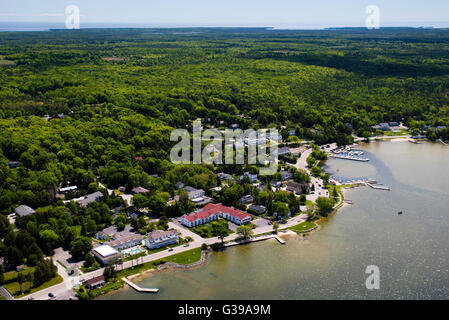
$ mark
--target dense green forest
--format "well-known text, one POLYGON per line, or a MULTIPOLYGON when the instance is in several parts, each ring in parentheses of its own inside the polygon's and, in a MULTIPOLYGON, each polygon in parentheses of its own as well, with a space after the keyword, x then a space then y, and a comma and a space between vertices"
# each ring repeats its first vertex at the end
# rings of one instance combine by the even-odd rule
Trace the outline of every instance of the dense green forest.
MULTIPOLYGON (((170 211, 165 204, 169 196, 173 196, 175 183, 180 180, 194 187, 208 189, 217 185, 216 173, 220 170, 241 174, 245 168, 215 168, 211 166, 175 166, 169 161, 170 133, 173 129, 189 127, 193 119, 202 118, 206 124, 224 128, 237 123, 243 128, 261 128, 272 127, 294 129, 297 137, 320 144, 337 141, 340 145, 350 143, 352 133, 367 137, 373 133, 372 126, 382 122, 401 121, 417 134, 426 127, 449 126, 449 30, 431 29, 390 28, 378 30, 351 29, 312 31, 296 31, 261 29, 199 28, 195 29, 105 29, 55 30, 47 32, 0 32, 0 200, 0 255, 13 265, 37 258, 61 245, 68 249, 76 242, 112 223, 110 209, 121 204, 121 198, 106 195, 103 203, 84 209, 71 204, 65 205, 55 195, 57 188, 73 184, 88 192, 96 191, 98 180, 109 188, 142 186, 150 190, 147 204, 151 212, 175 217, 191 209, 185 202, 170 211), (16 222, 17 231, 13 231, 6 218, 21 203, 38 209, 37 214, 16 222), (18 168, 9 168, 9 161, 21 161, 18 168)), ((449 139, 448 129, 428 134, 433 138, 449 139)), ((239 196, 244 193, 241 186, 234 186, 239 196)), ((222 201, 232 203, 224 193, 222 201)))

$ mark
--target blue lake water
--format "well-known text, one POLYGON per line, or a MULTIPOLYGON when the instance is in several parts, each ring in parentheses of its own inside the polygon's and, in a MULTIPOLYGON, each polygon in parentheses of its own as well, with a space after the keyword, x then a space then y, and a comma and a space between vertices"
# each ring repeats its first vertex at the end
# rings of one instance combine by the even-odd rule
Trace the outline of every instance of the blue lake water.
POLYGON ((347 206, 321 223, 321 229, 304 238, 291 236, 284 246, 273 240, 230 248, 223 252, 212 254, 205 265, 195 270, 165 271, 147 276, 140 281, 139 286, 161 288, 158 294, 139 293, 127 288, 102 296, 98 299, 449 299, 449 148, 440 144, 425 143, 417 145, 407 142, 381 142, 359 146, 372 161, 365 163, 333 159, 328 161, 328 170, 344 177, 371 177, 390 187, 392 191, 381 191, 363 187, 352 189, 346 192, 346 198, 354 201, 354 205, 347 206), (380 271, 380 290, 368 290, 365 285, 366 277, 365 270, 368 265, 377 265, 380 271))

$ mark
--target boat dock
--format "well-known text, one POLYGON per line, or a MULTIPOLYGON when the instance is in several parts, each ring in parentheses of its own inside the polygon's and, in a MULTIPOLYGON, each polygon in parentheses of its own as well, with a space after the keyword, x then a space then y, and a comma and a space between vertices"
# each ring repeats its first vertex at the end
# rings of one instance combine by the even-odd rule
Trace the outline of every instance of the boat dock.
POLYGON ((137 285, 129 280, 125 277, 123 277, 122 280, 128 284, 128 285, 134 289, 139 292, 143 292, 156 293, 160 290, 156 288, 142 288, 137 285))
POLYGON ((390 187, 382 186, 377 186, 373 185, 370 183, 366 182, 365 184, 370 187, 374 189, 380 190, 384 190, 391 191, 391 188, 390 187))
POLYGON ((285 241, 280 238, 279 236, 273 234, 271 235, 266 235, 256 236, 250 239, 238 241, 232 241, 224 244, 225 247, 229 247, 238 245, 250 243, 255 242, 262 241, 274 238, 275 239, 280 243, 285 245, 285 241))
POLYGON ((363 158, 355 156, 346 155, 334 154, 329 155, 334 158, 348 160, 357 161, 366 162, 371 161, 367 158, 363 158))

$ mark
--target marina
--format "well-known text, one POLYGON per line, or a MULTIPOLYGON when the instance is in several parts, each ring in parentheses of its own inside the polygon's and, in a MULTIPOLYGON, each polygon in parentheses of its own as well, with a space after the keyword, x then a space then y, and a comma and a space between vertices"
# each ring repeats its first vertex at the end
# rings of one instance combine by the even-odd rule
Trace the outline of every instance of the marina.
POLYGON ((331 151, 330 156, 334 158, 348 160, 366 162, 370 161, 370 159, 365 157, 361 157, 364 155, 364 152, 360 150, 346 149, 335 149, 331 151))
POLYGON ((138 284, 143 287, 161 288, 158 294, 148 294, 127 288, 99 297, 98 300, 113 299, 149 300, 158 299, 277 299, 428 299, 445 299, 448 295, 448 250, 446 243, 448 226, 447 213, 448 202, 446 177, 449 173, 445 160, 449 155, 449 149, 441 144, 424 143, 420 146, 407 142, 368 144, 363 146, 372 159, 370 164, 330 160, 328 171, 338 173, 344 181, 373 181, 368 183, 375 185, 379 182, 392 188, 390 192, 379 192, 366 188, 352 188, 345 193, 345 198, 352 200, 354 204, 343 206, 336 215, 320 222, 320 231, 305 236, 290 236, 282 246, 275 239, 254 242, 249 245, 236 245, 222 251, 211 253, 207 262, 199 268, 186 270, 180 269, 149 274, 138 284), (366 265, 372 262, 384 269, 381 290, 366 290, 363 277, 366 265), (419 170, 426 161, 432 161, 428 171, 419 170), (409 265, 412 259, 414 263, 408 272, 404 272, 403 265, 409 265), (429 279, 426 269, 433 270, 433 276, 429 279), (428 154, 435 155, 429 160, 428 154), (376 256, 373 262, 373 251, 376 256), (371 166, 375 166, 374 173, 371 166))

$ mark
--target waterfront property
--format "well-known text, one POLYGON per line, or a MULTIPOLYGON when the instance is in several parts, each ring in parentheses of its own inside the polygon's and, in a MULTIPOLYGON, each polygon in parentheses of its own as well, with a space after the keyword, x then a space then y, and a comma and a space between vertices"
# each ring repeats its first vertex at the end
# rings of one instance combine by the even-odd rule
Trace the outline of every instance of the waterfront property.
POLYGON ((114 262, 120 258, 122 256, 120 252, 108 245, 102 245, 92 249, 92 253, 94 256, 102 265, 106 265, 114 262))
POLYGON ((135 234, 133 235, 123 237, 119 237, 114 240, 107 242, 106 244, 117 250, 120 250, 142 244, 143 236, 139 234, 135 234))
POLYGON ((171 244, 176 244, 179 240, 178 236, 178 232, 174 229, 170 229, 166 231, 160 230, 156 230, 149 233, 148 234, 146 239, 145 240, 145 245, 150 249, 154 249, 167 246, 171 244))
POLYGON ((182 224, 188 227, 192 227, 200 225, 216 220, 220 217, 239 225, 248 223, 251 221, 251 217, 249 214, 241 212, 240 210, 225 206, 221 204, 212 204, 210 203, 201 209, 195 212, 188 215, 184 215, 181 219, 182 224))
POLYGON ((102 287, 105 283, 105 279, 103 275, 99 275, 101 276, 95 277, 91 279, 86 280, 86 287, 88 287, 90 289, 94 289, 102 287))

